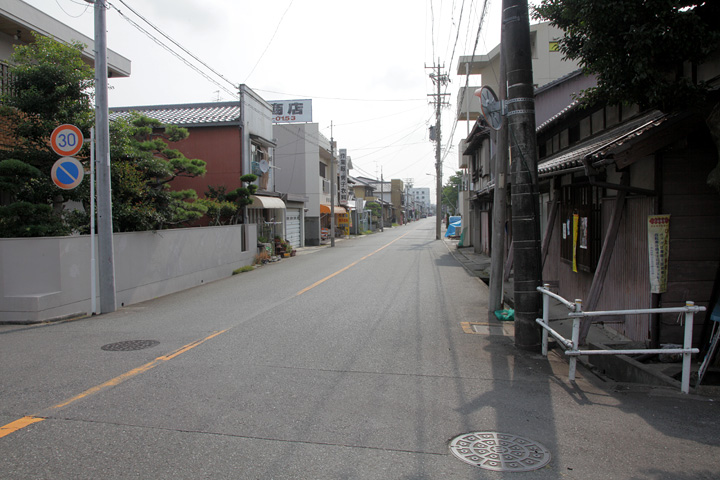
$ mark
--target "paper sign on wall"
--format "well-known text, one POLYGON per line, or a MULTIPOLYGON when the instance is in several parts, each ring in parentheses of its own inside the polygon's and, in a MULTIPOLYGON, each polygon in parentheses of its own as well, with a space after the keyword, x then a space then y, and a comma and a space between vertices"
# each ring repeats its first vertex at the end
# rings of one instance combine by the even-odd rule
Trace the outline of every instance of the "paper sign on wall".
POLYGON ((651 293, 664 293, 667 289, 668 264, 669 256, 669 230, 670 214, 666 215, 652 215, 648 216, 648 240, 649 270, 651 293))

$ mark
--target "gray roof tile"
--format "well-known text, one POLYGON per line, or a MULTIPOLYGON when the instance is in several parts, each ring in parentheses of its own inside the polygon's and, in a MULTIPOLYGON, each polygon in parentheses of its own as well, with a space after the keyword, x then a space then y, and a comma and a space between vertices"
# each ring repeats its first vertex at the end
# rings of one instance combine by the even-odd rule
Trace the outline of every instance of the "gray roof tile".
POLYGON ((240 124, 240 104, 236 102, 216 102, 214 103, 140 106, 110 108, 110 121, 122 117, 127 117, 132 111, 137 112, 166 124, 172 124, 184 127, 210 126, 240 124))

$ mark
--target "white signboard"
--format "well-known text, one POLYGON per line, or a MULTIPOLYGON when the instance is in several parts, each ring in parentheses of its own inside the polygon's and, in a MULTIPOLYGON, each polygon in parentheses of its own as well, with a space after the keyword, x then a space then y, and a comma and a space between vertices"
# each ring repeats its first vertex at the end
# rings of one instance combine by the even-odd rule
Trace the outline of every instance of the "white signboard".
POLYGON ((349 193, 348 180, 348 172, 347 149, 339 149, 339 181, 340 187, 339 192, 340 198, 339 203, 342 205, 346 205, 348 202, 349 193))
POLYGON ((650 279, 651 293, 663 293, 667 291, 667 285, 669 253, 669 233, 670 215, 650 215, 648 218, 648 244, 650 279))
POLYGON ((303 100, 274 100, 267 102, 272 105, 272 123, 287 123, 312 122, 312 99, 305 99, 303 100))

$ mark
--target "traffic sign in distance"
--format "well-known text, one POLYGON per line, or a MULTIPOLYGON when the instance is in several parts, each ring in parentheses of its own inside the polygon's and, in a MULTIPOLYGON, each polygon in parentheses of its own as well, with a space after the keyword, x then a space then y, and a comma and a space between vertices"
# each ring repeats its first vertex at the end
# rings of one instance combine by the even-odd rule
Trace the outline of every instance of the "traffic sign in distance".
POLYGON ((80 130, 76 126, 68 124, 63 124, 54 129, 51 135, 51 145, 54 152, 62 156, 71 156, 77 154, 82 147, 84 138, 80 130))
POLYGON ((63 157, 56 161, 51 170, 51 176, 54 183, 60 188, 66 190, 74 189, 76 187, 81 183, 84 175, 84 170, 82 165, 75 157, 63 157))

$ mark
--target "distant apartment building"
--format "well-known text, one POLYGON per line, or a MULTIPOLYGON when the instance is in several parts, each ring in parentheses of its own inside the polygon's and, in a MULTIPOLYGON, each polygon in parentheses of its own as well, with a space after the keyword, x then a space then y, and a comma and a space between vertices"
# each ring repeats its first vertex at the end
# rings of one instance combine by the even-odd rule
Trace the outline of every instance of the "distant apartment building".
POLYGON ((423 213, 427 213, 429 212, 432 201, 430 194, 430 188, 425 187, 421 188, 409 188, 409 192, 411 197, 416 205, 421 208, 423 213))

